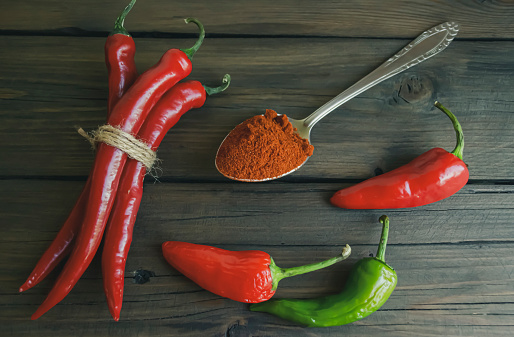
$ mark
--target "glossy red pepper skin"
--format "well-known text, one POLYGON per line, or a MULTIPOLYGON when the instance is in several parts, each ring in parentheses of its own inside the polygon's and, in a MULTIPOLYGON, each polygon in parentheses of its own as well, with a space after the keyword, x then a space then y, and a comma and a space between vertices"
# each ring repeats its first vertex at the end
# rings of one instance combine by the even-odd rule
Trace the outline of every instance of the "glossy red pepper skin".
POLYGON ((105 61, 108 72, 109 95, 108 98, 108 118, 114 107, 121 98, 131 84, 134 83, 138 75, 134 59, 136 48, 134 41, 124 26, 124 20, 137 0, 132 0, 129 4, 123 11, 120 16, 116 19, 114 27, 107 39, 104 47, 105 61))
POLYGON ((137 78, 138 74, 134 59, 136 48, 134 41, 130 35, 118 34, 112 34, 107 39, 105 45, 105 61, 108 71, 109 92, 108 101, 108 110, 109 112, 113 111, 115 106, 125 92, 137 78))
MULTIPOLYGON (((123 298, 125 265, 132 238, 133 229, 143 192, 143 183, 146 172, 146 167, 136 160, 130 159, 124 167, 118 191, 107 226, 104 241, 102 260, 102 269, 105 292, 109 309, 114 319, 119 321, 123 298)), ((149 114, 138 134, 138 139, 143 139, 155 152, 168 130, 175 125, 183 114, 189 110, 203 106, 206 99, 206 91, 199 81, 187 81, 176 85, 163 96, 149 114)))
MULTIPOLYGON (((127 159, 127 155, 118 149, 101 142, 97 147, 97 151, 91 175, 91 188, 84 220, 69 259, 63 269, 54 286, 45 300, 32 316, 33 320, 38 318, 58 303, 68 294, 89 265, 99 246, 116 193, 123 167, 127 159)), ((164 93, 179 81, 190 74, 192 66, 189 56, 183 50, 171 49, 164 54, 156 65, 141 74, 115 107, 108 119, 108 124, 115 126, 127 133, 136 134, 141 126, 148 113, 164 93)), ((195 24, 202 25, 194 19, 195 24)))
POLYGON ((347 209, 387 209, 416 207, 432 203, 446 198, 454 194, 467 184, 469 177, 469 172, 465 163, 456 156, 440 148, 434 148, 424 153, 407 164, 391 171, 364 181, 348 188, 336 192, 330 200, 333 205, 347 209))
MULTIPOLYGON (((115 28, 107 38, 104 48, 106 65, 108 70, 108 78, 109 86, 107 119, 121 97, 137 78, 137 69, 134 61, 135 49, 135 44, 133 39, 123 26, 123 20, 130 10, 135 1, 133 0, 116 21, 115 28)), ((37 284, 47 276, 71 251, 73 242, 83 220, 90 189, 90 176, 88 179, 74 207, 52 243, 42 256, 24 284, 20 287, 19 291, 22 292, 29 289, 37 284)))
POLYGON ((237 301, 247 303, 258 303, 268 300, 275 294, 279 281, 284 278, 298 275, 328 267, 347 258, 352 251, 347 244, 340 255, 327 260, 302 266, 287 268, 281 268, 277 267, 270 255, 264 252, 255 250, 239 251, 231 251, 203 245, 173 241, 169 241, 162 244, 163 254, 168 263, 193 281, 201 287, 215 294, 237 301))
POLYGON ((162 247, 164 256, 169 264, 201 287, 217 295, 241 302, 250 303, 256 303, 268 300, 274 295, 272 274, 270 269, 271 259, 270 255, 264 252, 255 250, 239 251, 230 251, 213 247, 182 242, 169 241, 164 243, 162 247))
POLYGON ((434 148, 424 153, 407 164, 394 170, 372 178, 350 187, 341 190, 335 193, 330 200, 333 205, 348 209, 389 209, 418 207, 444 199, 454 194, 467 184, 469 173, 467 166, 462 159, 464 140, 462 129, 456 117, 447 109, 438 102, 435 102, 435 106, 446 114, 452 122, 457 136, 457 145, 451 153, 441 148, 434 148))

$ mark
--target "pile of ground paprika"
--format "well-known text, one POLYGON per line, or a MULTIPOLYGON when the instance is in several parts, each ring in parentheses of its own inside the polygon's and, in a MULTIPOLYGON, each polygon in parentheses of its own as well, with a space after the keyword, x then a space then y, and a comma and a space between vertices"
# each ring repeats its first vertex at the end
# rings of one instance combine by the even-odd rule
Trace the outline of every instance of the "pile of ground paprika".
POLYGON ((279 115, 273 110, 267 109, 265 115, 258 115, 248 119, 234 128, 221 144, 216 157, 216 165, 220 173, 228 177, 240 180, 262 180, 281 176, 293 170, 302 164, 307 158, 313 154, 314 147, 307 141, 294 132, 295 130, 286 115, 279 115))

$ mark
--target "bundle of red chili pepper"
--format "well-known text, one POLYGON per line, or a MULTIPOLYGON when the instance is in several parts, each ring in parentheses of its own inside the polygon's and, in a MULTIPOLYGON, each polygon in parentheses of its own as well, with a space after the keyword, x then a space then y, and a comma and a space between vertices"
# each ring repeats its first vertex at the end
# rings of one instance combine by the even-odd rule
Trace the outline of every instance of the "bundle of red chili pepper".
MULTIPOLYGON (((70 255, 55 284, 44 302, 33 315, 32 319, 38 318, 58 303, 68 294, 89 265, 95 254, 106 230, 102 260, 104 287, 110 312, 115 320, 119 320, 123 294, 125 264, 132 237, 132 232, 141 199, 144 176, 149 168, 139 161, 127 158, 128 154, 109 143, 99 142, 96 146, 95 161, 85 186, 68 218, 52 243, 40 259, 25 283, 19 288, 21 292, 33 287, 48 275, 62 259, 70 255)), ((222 86, 214 88, 203 86, 199 81, 188 81, 176 84, 191 73, 193 56, 202 44, 205 34, 202 24, 197 19, 187 18, 185 23, 194 22, 200 29, 200 35, 193 47, 184 50, 170 49, 161 58, 157 64, 138 76, 134 61, 135 47, 134 41, 123 25, 126 16, 136 1, 132 0, 116 21, 114 29, 107 39, 105 46, 105 59, 108 71, 109 91, 107 125, 105 129, 133 142, 151 153, 156 150, 167 132, 187 110, 202 107, 207 96, 226 90, 230 82, 230 76, 225 75, 222 86)))

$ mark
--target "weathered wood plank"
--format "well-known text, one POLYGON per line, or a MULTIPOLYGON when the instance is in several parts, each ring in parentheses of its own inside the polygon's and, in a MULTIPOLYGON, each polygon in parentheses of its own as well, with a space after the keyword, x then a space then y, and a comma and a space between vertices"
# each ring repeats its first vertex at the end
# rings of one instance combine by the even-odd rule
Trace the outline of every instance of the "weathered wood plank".
MULTIPOLYGON (((316 153, 303 168, 287 178, 294 179, 364 179, 374 175, 376 168, 387 172, 435 146, 452 150, 454 145, 454 134, 447 118, 431 105, 436 98, 446 105, 459 117, 466 136, 465 161, 470 165, 471 179, 511 179, 514 173, 513 122, 514 101, 511 90, 514 85, 514 42, 474 42, 456 41, 443 53, 397 76, 362 94, 328 116, 314 128, 312 135, 316 153)), ((224 179, 214 168, 215 152, 225 135, 241 121, 270 108, 297 118, 302 118, 366 74, 405 44, 401 40, 327 39, 208 39, 196 57, 192 77, 214 86, 224 73, 231 73, 233 80, 231 87, 223 94, 211 97, 202 109, 187 114, 164 140, 158 152, 162 161, 163 179, 224 179)), ((79 125, 87 129, 93 129, 104 122, 107 91, 105 66, 103 62, 103 38, 19 37, 0 37, 0 62, 2 66, 0 96, 0 161, 10 163, 0 167, 0 176, 86 176, 93 159, 88 143, 76 134, 74 127, 79 125)), ((137 62, 140 70, 147 69, 169 47, 188 47, 193 40, 138 39, 137 62)))
MULTIPOLYGON (((223 34, 327 36, 374 37, 405 37, 412 38, 428 28, 445 21, 458 21, 462 27, 459 37, 472 38, 514 38, 514 24, 512 20, 514 9, 510 1, 422 1, 424 0, 387 2, 376 0, 363 2, 358 0, 348 1, 280 1, 256 1, 219 2, 207 4, 197 1, 168 1, 138 2, 127 19, 126 27, 133 32, 195 32, 192 27, 183 25, 180 19, 191 16, 199 17, 205 25, 208 33, 223 34)), ((50 0, 44 2, 31 0, 22 2, 10 1, 5 3, 0 14, 0 29, 9 30, 61 30, 65 33, 74 34, 81 32, 76 29, 90 31, 110 31, 117 17, 129 0, 120 0, 107 3, 99 0, 72 3, 50 0)))
POLYGON ((277 297, 313 297, 336 292, 340 289, 352 264, 362 257, 375 253, 380 230, 376 220, 382 211, 345 211, 331 208, 326 199, 336 184, 207 184, 167 183, 147 185, 127 265, 125 301, 121 321, 117 324, 110 319, 102 291, 99 255, 68 297, 40 320, 28 324, 29 317, 46 295, 56 277, 54 273, 38 286, 22 294, 17 294, 17 289, 51 240, 73 202, 70 194, 77 194, 81 184, 77 182, 7 180, 0 182, 0 212, 6 225, 1 227, 0 264, 3 290, 0 296, 0 321, 10 335, 29 335, 35 331, 51 331, 57 336, 65 336, 78 331, 80 336, 129 334, 135 331, 143 335, 158 334, 191 336, 288 335, 371 335, 379 332, 405 336, 416 334, 471 335, 487 334, 508 335, 514 312, 514 295, 511 284, 514 267, 512 231, 509 227, 513 214, 514 193, 511 186, 468 186, 449 200, 413 210, 387 211, 392 221, 386 260, 398 271, 399 285, 383 309, 364 320, 344 327, 324 329, 304 329, 268 315, 249 312, 246 305, 221 298, 200 289, 166 264, 161 256, 160 243, 168 239, 210 244, 233 250, 260 249, 269 252, 278 264, 285 267, 320 260, 335 255, 344 242, 353 246, 353 254, 349 259, 331 268, 281 282, 277 297), (157 275, 144 285, 133 284, 131 277, 137 269, 151 270, 157 275))
MULTIPOLYGON (((136 225, 143 241, 134 240, 133 245, 161 242, 164 237, 175 240, 208 244, 269 246, 279 249, 282 245, 305 246, 340 246, 346 243, 355 244, 369 244, 375 241, 375 235, 380 229, 377 219, 383 214, 389 215, 392 221, 390 242, 394 244, 457 244, 488 242, 514 242, 514 228, 509 225, 513 219, 514 186, 492 186, 468 185, 452 197, 433 204, 411 209, 389 210, 344 210, 333 206, 327 201, 336 190, 350 185, 334 183, 318 183, 220 184, 158 183, 145 185, 145 190, 136 225)), ((37 244, 42 251, 58 230, 70 211, 83 184, 79 182, 1 180, 0 208, 3 215, 3 223, 12 225, 2 228, 2 243, 21 240, 31 244, 37 244)))

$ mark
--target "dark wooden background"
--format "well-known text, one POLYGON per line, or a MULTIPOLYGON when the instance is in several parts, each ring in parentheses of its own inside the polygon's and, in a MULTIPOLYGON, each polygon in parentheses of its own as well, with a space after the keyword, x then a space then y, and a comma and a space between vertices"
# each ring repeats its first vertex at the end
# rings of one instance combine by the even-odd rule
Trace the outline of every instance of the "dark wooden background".
POLYGON ((514 324, 514 165, 514 1, 199 1, 139 1, 126 19, 126 28, 132 32, 137 46, 136 62, 140 72, 153 65, 168 48, 188 48, 196 39, 196 27, 182 23, 184 17, 195 16, 203 22, 208 33, 204 45, 195 57, 192 78, 215 86, 226 72, 232 74, 232 86, 224 93, 210 98, 203 108, 189 113, 168 133, 159 150, 162 172, 158 182, 148 177, 127 264, 124 304, 120 322, 114 322, 108 311, 102 288, 100 261, 97 256, 77 285, 63 301, 36 322, 29 319, 53 285, 57 272, 23 295, 17 291, 66 218, 87 177, 94 156, 87 142, 74 131, 77 125, 91 130, 105 122, 107 87, 103 48, 106 36, 127 1, 43 1, 27 0, 3 2, 0 12, 0 285, 0 335, 25 336, 284 336, 511 336, 514 324), (322 271, 282 281, 275 297, 313 297, 340 291, 353 262, 375 253, 380 230, 377 218, 384 213, 391 218, 391 232, 386 257, 400 277, 397 288, 383 308, 364 320, 346 326, 320 329, 306 329, 266 314, 249 312, 248 306, 205 292, 166 264, 159 249, 162 241, 177 240, 206 244, 233 250, 257 249, 269 252, 280 266, 287 267, 332 257, 347 243, 354 249, 350 259, 322 271), (301 119, 378 66, 423 31, 445 21, 457 21, 461 27, 458 37, 443 53, 363 93, 329 115, 314 128, 311 139, 316 153, 301 170, 281 180, 259 184, 238 183, 225 179, 215 169, 214 158, 217 147, 228 132, 240 122, 269 108, 301 119), (456 139, 449 119, 431 105, 437 99, 457 114, 465 133, 464 158, 470 169, 470 182, 455 195, 443 201, 414 209, 375 211, 354 211, 335 208, 327 202, 334 191, 401 165, 434 146, 452 150, 456 139), (140 268, 156 273, 147 284, 134 284, 133 277, 140 268))

